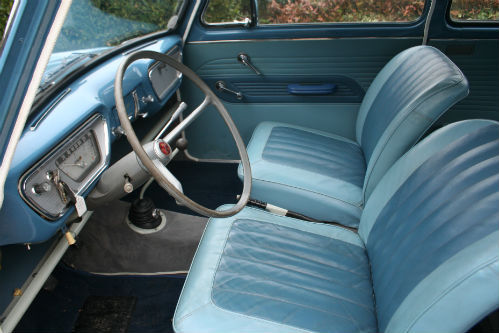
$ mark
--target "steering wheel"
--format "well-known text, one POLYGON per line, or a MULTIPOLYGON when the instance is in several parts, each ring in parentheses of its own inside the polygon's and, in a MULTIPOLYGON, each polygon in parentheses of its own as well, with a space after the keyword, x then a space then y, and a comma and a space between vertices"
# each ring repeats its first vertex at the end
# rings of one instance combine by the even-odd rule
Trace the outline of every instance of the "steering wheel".
POLYGON ((221 101, 203 81, 199 76, 186 66, 167 55, 158 52, 141 50, 130 54, 119 67, 115 77, 114 93, 117 111, 122 127, 129 142, 140 161, 158 183, 162 187, 179 203, 200 214, 211 217, 228 217, 236 214, 247 204, 251 189, 251 173, 248 155, 243 141, 232 119, 221 101), (203 110, 210 104, 214 105, 226 124, 236 144, 243 168, 243 190, 238 203, 226 210, 212 210, 190 199, 184 194, 180 183, 165 166, 170 160, 169 155, 171 151, 170 145, 177 136, 200 115, 203 110), (136 135, 128 116, 123 99, 122 83, 125 71, 131 63, 141 59, 151 59, 165 63, 183 74, 192 81, 205 95, 204 101, 163 138, 142 146, 136 135))

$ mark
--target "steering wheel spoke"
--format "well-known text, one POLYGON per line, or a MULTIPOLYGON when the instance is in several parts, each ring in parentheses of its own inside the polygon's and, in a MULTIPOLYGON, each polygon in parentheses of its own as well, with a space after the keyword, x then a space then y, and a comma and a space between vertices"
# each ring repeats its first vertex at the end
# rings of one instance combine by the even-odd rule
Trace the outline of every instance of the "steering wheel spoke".
POLYGON ((211 104, 211 98, 207 95, 204 99, 202 103, 200 104, 185 118, 171 131, 162 139, 171 145, 174 139, 179 136, 184 129, 188 126, 203 112, 205 108, 211 104))
POLYGON ((142 50, 128 55, 119 67, 115 77, 115 88, 114 92, 117 113, 126 136, 135 153, 142 164, 162 187, 179 203, 200 214, 211 217, 228 217, 236 214, 245 206, 248 201, 251 189, 251 173, 249 160, 244 143, 233 121, 222 102, 204 82, 190 69, 170 56, 157 52, 142 50), (170 154, 171 150, 169 144, 207 108, 211 104, 215 107, 227 126, 236 144, 243 168, 243 190, 239 200, 235 205, 225 210, 216 210, 205 207, 193 201, 184 195, 181 183, 165 166, 175 154, 170 154), (161 140, 156 140, 149 144, 142 146, 135 133, 127 114, 123 98, 123 90, 122 86, 124 74, 129 65, 139 59, 152 59, 166 64, 182 73, 194 83, 205 95, 203 102, 199 105, 171 131, 161 140), (167 147, 168 153, 164 153, 167 147))
POLYGON ((183 193, 183 188, 181 183, 168 169, 159 159, 154 159, 152 160, 154 164, 158 169, 163 176, 180 192, 183 193))

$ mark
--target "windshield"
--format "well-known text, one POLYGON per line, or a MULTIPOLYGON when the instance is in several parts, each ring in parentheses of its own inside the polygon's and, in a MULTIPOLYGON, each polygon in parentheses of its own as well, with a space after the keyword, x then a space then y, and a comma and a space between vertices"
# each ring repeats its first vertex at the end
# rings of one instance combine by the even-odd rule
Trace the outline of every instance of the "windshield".
POLYGON ((62 79, 70 73, 95 57, 131 39, 166 29, 169 21, 172 17, 177 15, 184 0, 144 0, 140 1, 130 0, 73 0, 71 7, 64 23, 41 82, 38 92, 42 92, 62 79))

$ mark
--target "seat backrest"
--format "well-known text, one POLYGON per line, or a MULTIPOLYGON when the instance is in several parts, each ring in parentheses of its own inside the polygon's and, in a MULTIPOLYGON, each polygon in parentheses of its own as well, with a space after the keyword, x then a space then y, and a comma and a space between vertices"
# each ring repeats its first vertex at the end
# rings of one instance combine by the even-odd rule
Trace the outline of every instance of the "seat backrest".
POLYGON ((365 243, 370 262, 380 332, 464 332, 486 315, 499 307, 499 122, 483 120, 470 120, 449 125, 431 134, 397 161, 381 180, 369 199, 361 217, 359 234, 365 243))
POLYGON ((441 52, 435 48, 428 46, 417 46, 406 50, 397 55, 381 70, 372 83, 366 94, 359 110, 356 128, 356 138, 363 150, 367 165, 366 175, 364 181, 364 203, 376 185, 391 165, 414 144, 435 121, 449 108, 468 94, 468 82, 457 66, 441 52))

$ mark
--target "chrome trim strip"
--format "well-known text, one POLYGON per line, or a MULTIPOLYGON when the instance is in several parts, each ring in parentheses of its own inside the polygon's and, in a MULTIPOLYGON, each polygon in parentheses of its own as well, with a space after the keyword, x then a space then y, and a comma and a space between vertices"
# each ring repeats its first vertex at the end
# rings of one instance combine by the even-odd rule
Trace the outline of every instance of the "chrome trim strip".
POLYGON ((430 44, 433 41, 443 42, 447 41, 452 42, 450 41, 463 42, 477 42, 487 40, 492 40, 497 41, 497 38, 480 38, 482 39, 474 38, 468 39, 450 38, 433 38, 430 40, 430 44))
POLYGON ((199 44, 229 43, 248 42, 265 42, 288 41, 321 41, 345 39, 386 39, 409 40, 421 40, 423 37, 328 37, 320 38, 315 37, 311 38, 282 38, 258 39, 248 39, 226 40, 202 41, 190 41, 186 44, 194 44, 192 45, 199 44))
MULTIPOLYGON (((202 44, 229 43, 250 42, 266 42, 289 41, 312 41, 350 39, 385 39, 408 40, 422 40, 422 37, 329 37, 325 38, 286 38, 278 39, 280 38, 262 39, 249 39, 227 40, 201 41, 191 41, 186 43, 191 45, 202 44)), ((498 40, 495 38, 468 38, 464 39, 456 38, 432 38, 431 41, 457 41, 462 42, 490 40, 498 40)))
POLYGON ((35 131, 37 128, 46 117, 65 96, 71 92, 71 88, 67 88, 66 90, 62 92, 56 100, 52 102, 52 103, 47 109, 35 123, 30 127, 30 131, 35 131))

